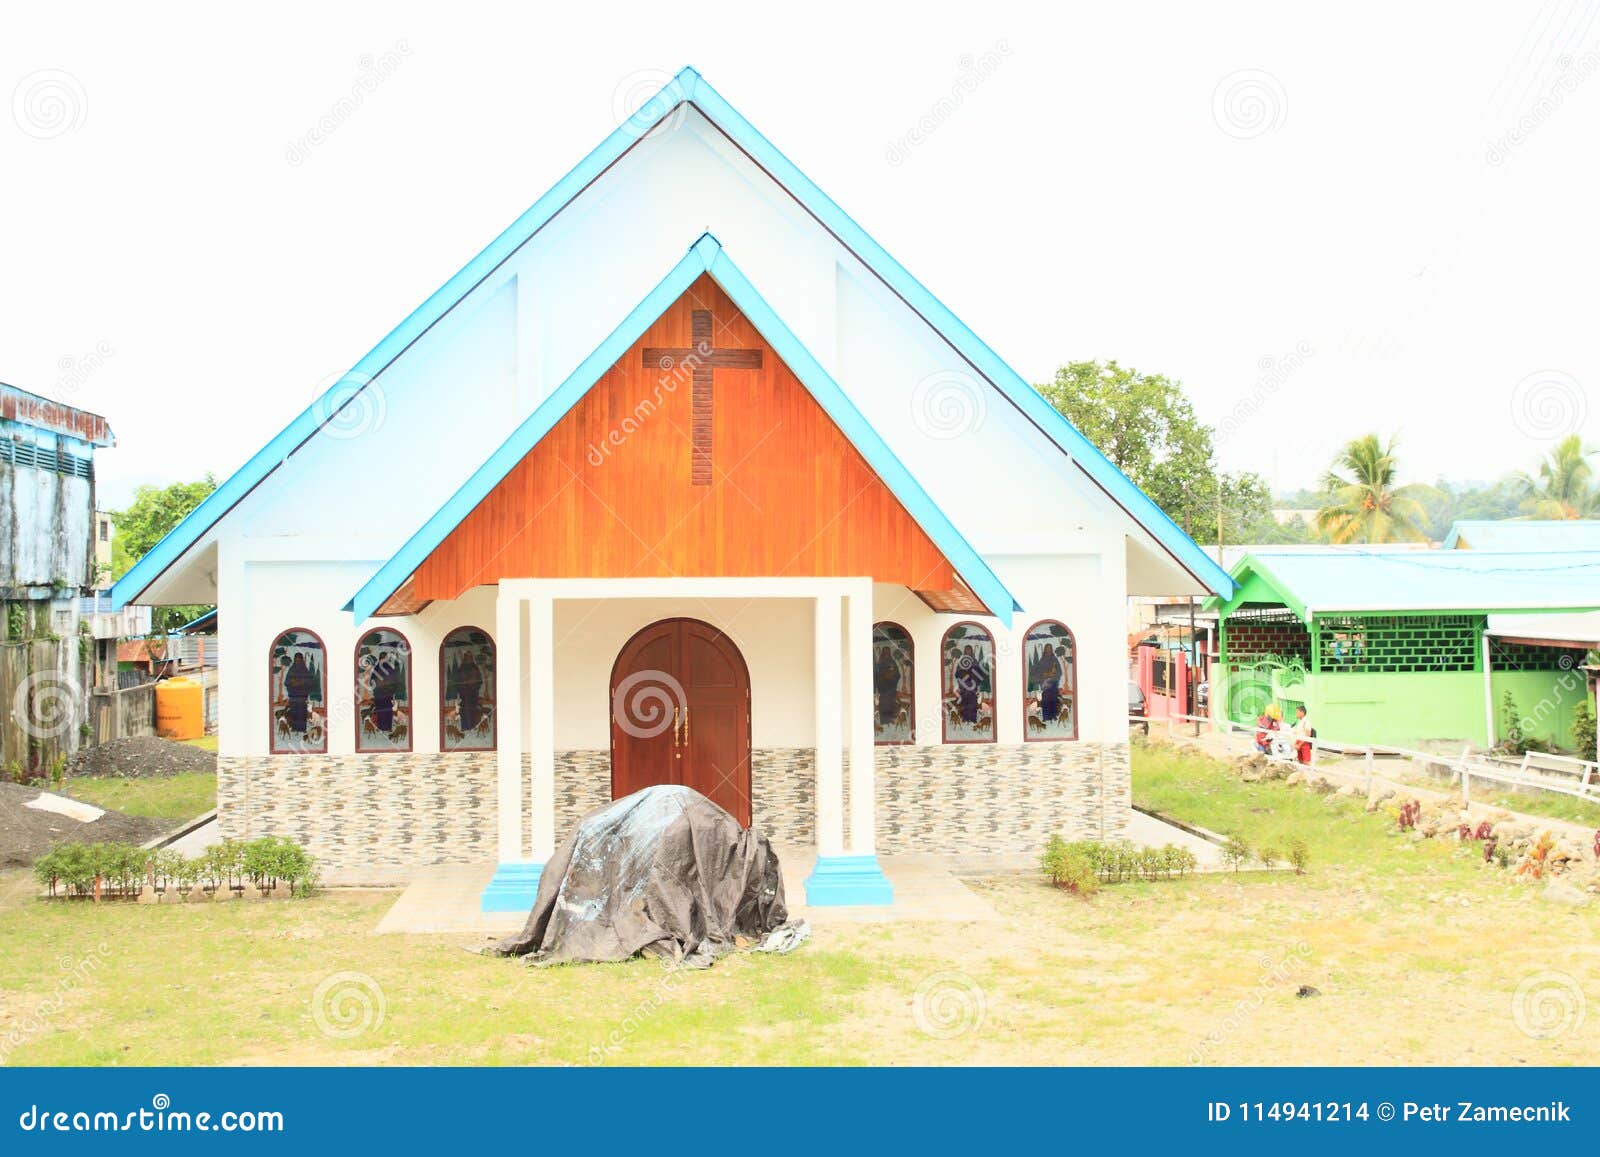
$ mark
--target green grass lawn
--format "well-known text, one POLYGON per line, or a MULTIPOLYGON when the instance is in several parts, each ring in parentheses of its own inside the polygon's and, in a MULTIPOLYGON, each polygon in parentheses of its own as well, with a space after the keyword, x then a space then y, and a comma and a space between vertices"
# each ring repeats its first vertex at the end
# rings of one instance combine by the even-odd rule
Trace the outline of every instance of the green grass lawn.
POLYGON ((216 774, 212 772, 194 772, 162 777, 78 777, 67 780, 62 791, 69 796, 132 816, 164 819, 180 822, 196 817, 216 807, 216 774))
POLYGON ((1600 989, 1600 914, 1553 903, 1448 839, 1416 842, 1395 833, 1392 818, 1278 782, 1244 783, 1213 761, 1163 748, 1135 750, 1136 800, 1259 845, 1301 836, 1311 845, 1310 873, 1251 872, 1107 887, 1086 901, 1023 877, 992 877, 971 882, 1004 918, 984 925, 818 923, 813 941, 789 957, 736 957, 702 973, 670 973, 654 962, 538 970, 461 951, 468 938, 373 935, 393 893, 339 891, 303 901, 173 905, 41 904, 22 874, 0 875, 0 1050, 14 1064, 369 1063, 724 1063, 1409 1064, 1593 1064, 1600 1060, 1600 1014, 1541 1037, 1522 1032, 1512 1011, 1519 987, 1530 980, 1575 998, 1600 989), (1302 983, 1321 994, 1298 999, 1302 983))

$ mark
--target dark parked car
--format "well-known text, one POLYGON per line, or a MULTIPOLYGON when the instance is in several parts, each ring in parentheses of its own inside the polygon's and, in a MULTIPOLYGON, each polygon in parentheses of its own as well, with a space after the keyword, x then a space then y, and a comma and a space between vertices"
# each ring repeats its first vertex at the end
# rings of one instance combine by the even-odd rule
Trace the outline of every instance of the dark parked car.
POLYGON ((1138 717, 1142 722, 1143 733, 1149 735, 1146 697, 1137 682, 1130 680, 1128 684, 1128 714, 1130 718, 1130 726, 1141 725, 1134 722, 1134 717, 1138 717))

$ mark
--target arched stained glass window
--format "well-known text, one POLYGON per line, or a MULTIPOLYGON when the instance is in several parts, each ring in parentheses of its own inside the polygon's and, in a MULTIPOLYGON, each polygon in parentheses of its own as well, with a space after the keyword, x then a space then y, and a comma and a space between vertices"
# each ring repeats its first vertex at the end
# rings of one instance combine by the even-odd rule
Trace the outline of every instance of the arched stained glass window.
POLYGON ((354 699, 356 718, 355 750, 360 753, 412 751, 413 716, 410 643, 402 633, 388 628, 376 628, 363 635, 356 646, 354 699))
POLYGON ((306 629, 294 628, 283 631, 274 639, 269 656, 270 752, 274 754, 326 753, 327 749, 327 711, 326 650, 322 640, 316 633, 306 629))
POLYGON ((875 743, 881 745, 911 744, 915 739, 914 649, 910 635, 904 628, 894 622, 880 622, 873 627, 873 655, 872 694, 875 743))
POLYGON ((941 702, 943 721, 942 731, 944 743, 994 743, 996 736, 994 678, 995 648, 993 637, 983 626, 971 621, 954 624, 946 633, 941 644, 941 702))
POLYGON ((1076 699, 1076 650, 1074 635, 1064 624, 1053 620, 1043 620, 1029 629, 1024 642, 1024 735, 1027 740, 1076 739, 1078 734, 1078 705, 1076 699))
POLYGON ((442 643, 440 652, 441 728, 441 751, 488 751, 496 748, 496 658, 494 642, 486 632, 476 627, 460 627, 450 632, 442 643))

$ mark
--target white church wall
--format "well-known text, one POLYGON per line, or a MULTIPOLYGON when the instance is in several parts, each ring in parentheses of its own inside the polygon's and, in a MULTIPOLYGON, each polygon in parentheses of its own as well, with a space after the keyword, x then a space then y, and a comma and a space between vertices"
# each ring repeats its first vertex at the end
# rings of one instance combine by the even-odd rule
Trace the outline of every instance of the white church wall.
POLYGON ((610 749, 610 677, 615 660, 625 644, 639 630, 663 618, 684 617, 700 619, 727 635, 743 656, 750 673, 752 746, 760 749, 814 746, 812 602, 801 599, 622 600, 563 600, 556 603, 556 749, 610 749))

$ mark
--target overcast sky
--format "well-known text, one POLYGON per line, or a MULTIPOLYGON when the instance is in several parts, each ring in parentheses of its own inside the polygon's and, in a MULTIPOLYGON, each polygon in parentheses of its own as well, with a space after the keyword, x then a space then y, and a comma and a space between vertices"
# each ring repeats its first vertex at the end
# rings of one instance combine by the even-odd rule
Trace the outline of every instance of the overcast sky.
POLYGON ((688 62, 1024 376, 1042 382, 1065 360, 1103 358, 1180 378, 1219 438, 1225 467, 1258 469, 1282 489, 1312 483, 1343 439, 1371 429, 1397 432, 1412 477, 1488 478, 1534 463, 1556 437, 1577 430, 1600 443, 1600 232, 1595 227, 1600 170, 1600 0, 1519 4, 1194 4, 917 4, 892 12, 860 0, 847 4, 536 5, 272 4, 251 21, 216 6, 8 5, 0 22, 0 264, 0 380, 108 415, 119 445, 98 457, 103 505, 120 506, 137 483, 232 471, 564 173, 665 77, 688 62), (352 90, 362 104, 315 143, 306 136, 352 90))

